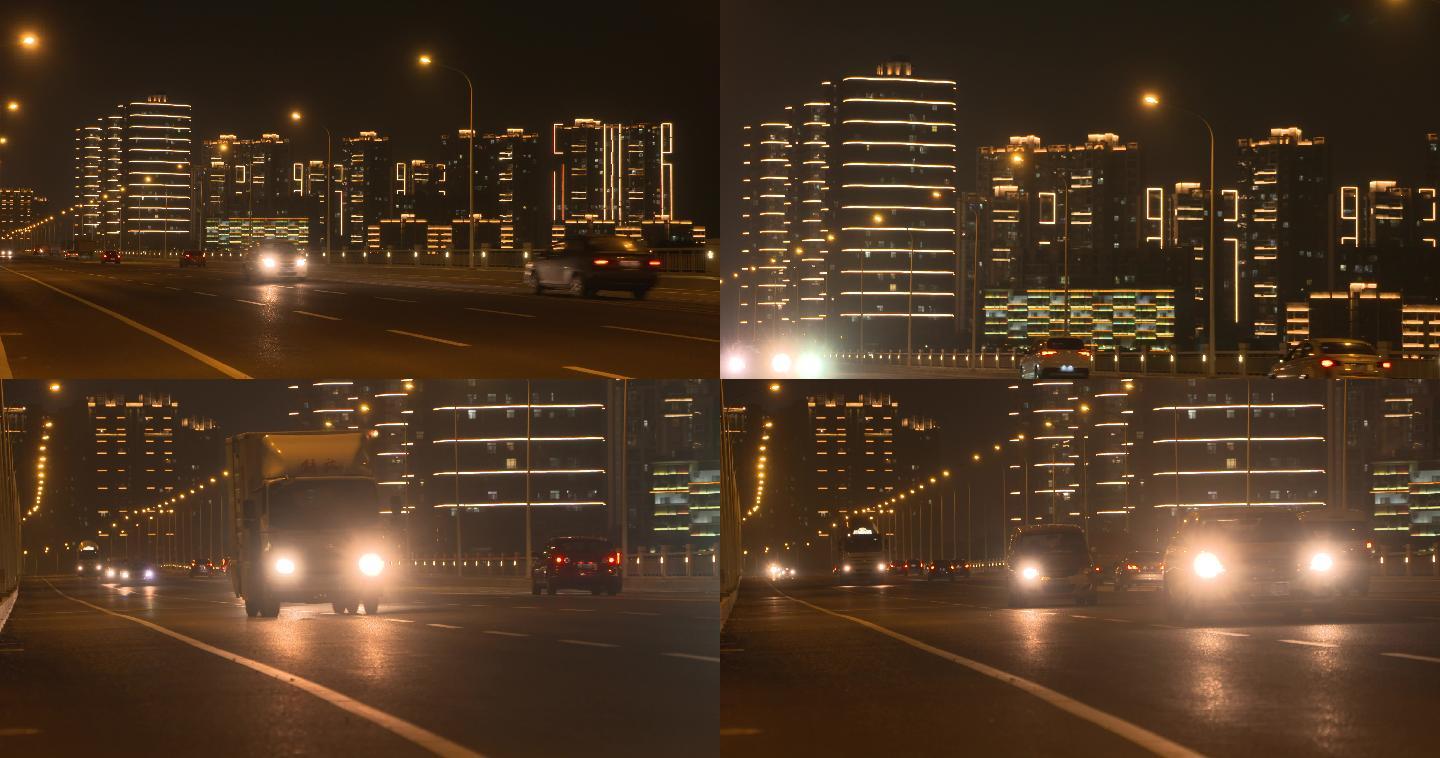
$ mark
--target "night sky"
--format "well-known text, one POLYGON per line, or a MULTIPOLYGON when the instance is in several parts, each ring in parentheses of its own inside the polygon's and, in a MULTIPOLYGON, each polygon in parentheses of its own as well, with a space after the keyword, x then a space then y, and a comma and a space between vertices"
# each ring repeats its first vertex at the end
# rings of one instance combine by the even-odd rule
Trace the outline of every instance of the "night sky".
POLYGON ((723 3, 721 69, 722 212, 727 220, 738 214, 738 151, 743 125, 778 116, 782 107, 816 96, 818 83, 851 74, 871 74, 879 61, 897 54, 911 58, 917 75, 958 81, 960 187, 973 185, 975 148, 982 144, 1004 144, 1012 134, 1037 134, 1047 143, 1083 143, 1087 133, 1108 131, 1142 144, 1151 182, 1203 177, 1207 136, 1200 122, 1182 114, 1143 111, 1138 94, 1152 88, 1179 104, 1208 115, 1217 131, 1217 182, 1227 178, 1236 138, 1266 136, 1271 127, 1296 125, 1330 142, 1335 180, 1358 181, 1380 178, 1416 181, 1425 132, 1440 130, 1435 41, 1440 30, 1440 6, 1427 0, 1218 0, 1211 2, 1077 2, 917 0, 893 5, 855 0, 788 2, 732 0, 723 3), (1203 63, 1207 45, 1213 49, 1214 65, 1203 63))
POLYGON ((1 157, 0 184, 34 186, 64 208, 71 196, 73 129, 125 102, 159 92, 194 106, 196 144, 221 132, 255 136, 270 130, 292 137, 305 155, 324 156, 323 122, 336 137, 372 128, 393 137, 395 159, 438 156, 438 135, 465 126, 465 80, 450 71, 420 68, 415 59, 421 51, 470 74, 476 85, 476 126, 482 133, 520 125, 548 137, 550 124, 586 117, 615 121, 674 121, 676 149, 677 214, 717 228, 717 11, 714 3, 426 2, 388 3, 98 3, 7 1, 0 18, 5 44, 0 53, 0 97, 21 99, 25 107, 18 117, 0 112, 0 132, 12 138, 1 157), (42 53, 21 55, 14 39, 31 28, 43 37, 42 53), (302 109, 310 124, 293 128, 287 114, 302 109))

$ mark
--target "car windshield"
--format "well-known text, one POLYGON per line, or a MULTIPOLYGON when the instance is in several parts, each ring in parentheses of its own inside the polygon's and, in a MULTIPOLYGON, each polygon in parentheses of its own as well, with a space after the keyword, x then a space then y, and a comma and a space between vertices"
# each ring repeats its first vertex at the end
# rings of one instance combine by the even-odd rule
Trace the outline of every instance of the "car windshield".
POLYGON ((1241 543, 1278 542, 1292 541, 1302 538, 1304 534, 1299 521, 1292 513, 1264 513, 1260 514, 1218 518, 1201 523, 1199 531, 1204 536, 1222 538, 1227 541, 1241 543))
POLYGON ((1333 342, 1318 342, 1315 346, 1318 353, 1326 355, 1349 354, 1373 354, 1375 349, 1367 343, 1362 341, 1337 341, 1333 342))
POLYGON ((876 534, 853 534, 845 537, 843 541, 843 548, 848 553, 863 553, 878 552, 882 549, 880 536, 876 534))
POLYGON ((269 254, 286 255, 298 255, 300 250, 292 243, 284 241, 264 242, 253 249, 252 254, 257 255, 269 253, 269 254))
POLYGON ((552 550, 578 560, 601 560, 612 551, 609 541, 600 539, 568 539, 555 542, 552 550))
POLYGON ((374 482, 368 479, 348 479, 337 478, 297 480, 270 485, 268 497, 269 526, 273 529, 296 529, 301 530, 342 529, 371 526, 378 520, 377 495, 374 482))
POLYGON ((1061 532, 1045 532, 1021 535, 1015 543, 1015 553, 1028 555, 1066 553, 1086 553, 1086 547, 1083 533, 1068 531, 1061 532))
POLYGON ((1045 347, 1056 350, 1080 350, 1084 349, 1084 343, 1082 339, 1073 337, 1057 337, 1046 340, 1045 347))
POLYGON ((1335 540, 1362 541, 1370 538, 1370 530, 1367 524, 1354 521, 1319 521, 1306 523, 1307 530, 1314 536, 1335 540))

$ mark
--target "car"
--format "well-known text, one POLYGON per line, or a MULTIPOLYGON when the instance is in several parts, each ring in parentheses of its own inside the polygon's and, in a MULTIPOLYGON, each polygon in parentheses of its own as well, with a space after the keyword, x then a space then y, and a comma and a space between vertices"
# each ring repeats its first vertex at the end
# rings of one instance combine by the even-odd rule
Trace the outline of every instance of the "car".
POLYGON ((192 578, 199 577, 209 577, 215 575, 218 571, 213 562, 209 559, 192 559, 189 565, 188 576, 192 578))
POLYGON ((1166 614, 1173 622, 1201 623, 1219 609, 1279 608, 1292 618, 1307 609, 1324 618, 1335 612, 1342 572, 1333 540, 1313 534, 1293 511, 1263 506, 1224 506, 1202 509, 1184 517, 1165 552, 1162 587, 1166 614))
POLYGON ((122 585, 141 584, 152 584, 156 581, 159 572, 154 565, 143 561, 127 559, 110 559, 105 564, 103 572, 103 578, 122 585))
POLYGON ((575 589, 588 590, 594 595, 603 594, 616 595, 622 590, 622 556, 608 539, 593 537, 563 537, 550 540, 542 552, 535 554, 532 569, 532 594, 538 595, 543 591, 553 596, 561 589, 575 589))
POLYGON ((8 260, 13 259, 13 250, 7 248, 5 249, 0 249, 0 259, 8 260))
POLYGON ((1013 608, 1025 607, 1042 600, 1059 599, 1071 600, 1077 605, 1093 605, 1098 601, 1097 578, 1085 533, 1079 526, 1071 524, 1045 524, 1018 528, 1012 535, 1008 549, 1006 566, 1008 603, 1013 608))
POLYGON ((790 580, 795 578, 795 571, 793 567, 784 566, 778 563, 772 563, 768 568, 767 572, 770 579, 774 581, 790 580))
POLYGON ((179 259, 179 267, 183 268, 193 266, 206 267, 207 263, 207 254, 201 250, 186 250, 181 253, 179 259))
POLYGON ((537 294, 542 294, 548 290, 564 290, 581 297, 593 297, 598 291, 629 291, 638 299, 643 299, 656 284, 662 261, 651 253, 643 241, 609 234, 568 239, 560 250, 538 255, 524 264, 522 282, 537 294))
POLYGON ((1299 341, 1289 347, 1283 356, 1269 371, 1270 378, 1382 378, 1394 366, 1391 360, 1381 357, 1371 344, 1362 340, 1335 338, 1314 338, 1299 341))
POLYGON ((1328 543, 1334 550, 1339 592, 1369 595, 1370 579, 1375 567, 1375 543, 1368 513, 1362 510, 1332 509, 1327 508, 1302 512, 1299 517, 1302 523, 1316 540, 1328 543))
POLYGON ((77 576, 82 577, 98 577, 102 575, 105 564, 104 560, 96 555, 88 555, 82 554, 77 561, 76 572, 77 576))
POLYGON ((117 250, 106 250, 101 252, 100 259, 100 263, 103 264, 110 263, 118 265, 121 263, 121 252, 117 250))
POLYGON ((1122 592, 1142 586, 1159 587, 1163 580, 1163 554, 1158 551, 1136 551, 1130 553, 1115 566, 1113 575, 1115 591, 1122 592))
POLYGON ((242 261, 242 269, 249 282, 282 279, 304 279, 308 274, 308 259, 305 253, 288 240, 263 240, 245 251, 242 261))
POLYGON ((952 582, 958 577, 969 578, 970 571, 967 563, 953 559, 940 559, 929 563, 926 568, 926 575, 927 581, 933 581, 940 577, 952 582))
POLYGON ((1041 379, 1054 376, 1067 377, 1088 377, 1093 366, 1092 352, 1079 337, 1050 337, 1037 341, 1029 347, 1023 349, 1017 362, 1021 379, 1041 379))
MULTIPOLYGON (((67 250, 62 252, 61 257, 65 260, 78 260, 81 256, 80 252, 75 250, 67 250)), ((45 251, 37 251, 37 255, 43 256, 45 251)))

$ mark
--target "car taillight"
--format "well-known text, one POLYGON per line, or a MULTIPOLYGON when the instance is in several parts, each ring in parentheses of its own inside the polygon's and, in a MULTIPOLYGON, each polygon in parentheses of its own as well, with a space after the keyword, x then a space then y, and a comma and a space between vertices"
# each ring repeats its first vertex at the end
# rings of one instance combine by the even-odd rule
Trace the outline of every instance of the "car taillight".
POLYGON ((647 262, 649 266, 658 268, 662 265, 662 261, 658 259, 652 259, 647 262))
POLYGON ((1393 365, 1392 361, 1388 360, 1380 361, 1380 367, 1387 370, 1392 369, 1393 365))
POLYGON ((600 258, 596 258, 592 261, 595 266, 603 266, 607 265, 611 262, 610 259, 600 258))
POLYGON ((1139 570, 1139 566, 1132 564, 1127 564, 1126 569, 1131 571, 1135 571, 1139 570))
POLYGON ((616 551, 608 554, 606 561, 608 565, 619 565, 621 561, 620 552, 616 551))
POLYGON ((1087 349, 1083 349, 1078 351, 1078 352, 1082 357, 1089 358, 1091 357, 1091 351, 1087 349))
POLYGON ((568 561, 568 557, 562 554, 558 554, 554 556, 554 561, 556 565, 562 565, 568 561))
POLYGON ((1328 358, 1323 358, 1319 363, 1321 367, 1326 368, 1330 368, 1335 365, 1335 361, 1328 358))
POLYGON ((1047 349, 1046 350, 1042 350, 1037 353, 1041 356, 1049 356, 1056 355, 1058 351, 1047 349))

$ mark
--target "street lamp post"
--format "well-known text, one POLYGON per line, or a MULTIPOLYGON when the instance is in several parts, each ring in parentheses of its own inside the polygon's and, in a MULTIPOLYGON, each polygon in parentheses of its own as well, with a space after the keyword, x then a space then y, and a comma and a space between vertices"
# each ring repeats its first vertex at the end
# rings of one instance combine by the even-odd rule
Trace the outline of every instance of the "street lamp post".
MULTIPOLYGON (((1209 181, 1207 189, 1208 203, 1208 278, 1206 294, 1208 314, 1206 360, 1206 376, 1214 376, 1216 372, 1217 295, 1216 291, 1217 251, 1215 238, 1217 210, 1215 183, 1215 136, 1213 127, 1209 120, 1199 113, 1179 106, 1170 105, 1168 106, 1199 119, 1206 127, 1209 140, 1209 181)), ((1153 109, 1161 106, 1159 95, 1148 93, 1142 96, 1142 104, 1153 109)), ((1231 284, 1237 288, 1237 299, 1239 282, 1231 284)))
POLYGON ((474 199, 474 144, 475 140, 474 107, 475 100, 473 82, 470 76, 459 69, 437 62, 428 54, 421 54, 417 60, 423 66, 435 65, 461 75, 466 82, 468 91, 467 108, 468 113, 467 152, 468 177, 467 186, 468 214, 467 218, 469 267, 474 268, 475 260, 475 235, 476 229, 474 199))

